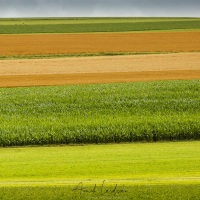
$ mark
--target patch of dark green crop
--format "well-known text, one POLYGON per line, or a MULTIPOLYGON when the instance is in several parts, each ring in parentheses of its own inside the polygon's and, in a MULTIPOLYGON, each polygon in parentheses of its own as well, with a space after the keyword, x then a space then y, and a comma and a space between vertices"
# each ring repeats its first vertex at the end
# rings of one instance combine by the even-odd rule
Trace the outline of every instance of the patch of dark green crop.
POLYGON ((0 25, 0 34, 17 34, 38 33, 76 33, 109 32, 117 32, 140 31, 162 30, 189 29, 199 29, 200 27, 200 21, 195 19, 196 20, 185 20, 185 22, 183 18, 183 21, 171 21, 139 22, 134 22, 112 23, 95 23, 65 24, 26 24, 18 25, 20 24, 12 25, 0 25))
POLYGON ((0 146, 33 145, 56 144, 68 144, 73 143, 77 144, 88 143, 112 143, 125 142, 148 141, 148 142, 159 141, 200 140, 200 80, 193 80, 191 81, 166 81, 135 83, 104 84, 94 85, 63 86, 45 87, 15 88, 0 88, 0 146))

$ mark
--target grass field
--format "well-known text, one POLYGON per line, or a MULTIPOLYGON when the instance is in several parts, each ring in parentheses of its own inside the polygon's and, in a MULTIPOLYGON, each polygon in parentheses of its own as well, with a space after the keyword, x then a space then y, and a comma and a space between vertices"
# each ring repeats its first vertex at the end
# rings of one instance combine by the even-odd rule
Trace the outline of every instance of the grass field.
POLYGON ((173 30, 200 30, 200 18, 90 18, 92 19, 86 18, 79 19, 73 18, 69 19, 54 19, 20 19, 16 20, 10 19, 0 19, 0 34, 16 34, 39 33, 81 33, 104 32, 117 32, 140 31, 157 31, 162 30, 166 31, 173 30))
POLYGON ((198 199, 200 194, 200 161, 199 157, 200 151, 200 142, 194 142, 153 143, 144 143, 108 145, 67 146, 60 147, 14 148, 0 148, 0 199, 44 199, 44 197, 50 199, 83 199, 96 198, 105 199, 109 198, 116 199, 192 199, 198 199), (80 181, 83 184, 81 189, 80 181), (105 181, 102 189, 103 180, 105 181), (95 192, 94 192, 95 183, 96 185, 95 192))
POLYGON ((200 89, 200 83, 198 79, 193 81, 170 81, 135 83, 69 86, 51 87, 20 88, 0 89, 0 146, 7 146, 26 145, 63 144, 74 143, 78 144, 87 143, 110 143, 144 141, 157 141, 196 140, 200 139, 200 99, 199 95, 200 89))

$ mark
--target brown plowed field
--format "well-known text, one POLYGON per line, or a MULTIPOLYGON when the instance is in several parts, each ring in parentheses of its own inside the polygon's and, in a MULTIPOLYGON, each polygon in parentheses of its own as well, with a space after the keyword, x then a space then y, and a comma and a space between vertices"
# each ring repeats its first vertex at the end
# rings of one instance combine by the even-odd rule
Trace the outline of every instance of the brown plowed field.
POLYGON ((111 52, 181 52, 200 51, 200 32, 167 32, 155 33, 110 33, 80 34, 44 34, 22 35, 0 35, 0 56, 25 55, 36 55, 59 54, 88 53, 111 52))
POLYGON ((7 87, 42 86, 59 85, 82 84, 93 84, 102 83, 131 82, 161 80, 175 80, 200 79, 200 70, 192 70, 194 71, 186 70, 181 70, 177 71, 167 71, 145 72, 125 72, 119 73, 121 72, 111 73, 98 73, 76 74, 61 74, 55 75, 57 74, 47 75, 16 75, 0 76, 0 87, 7 87))
POLYGON ((145 81, 156 80, 192 79, 200 79, 200 53, 179 53, 175 54, 168 54, 146 55, 123 56, 101 57, 70 58, 55 59, 23 60, 0 60, 0 87, 32 86, 45 85, 54 85, 77 84, 100 83, 123 82, 145 81))

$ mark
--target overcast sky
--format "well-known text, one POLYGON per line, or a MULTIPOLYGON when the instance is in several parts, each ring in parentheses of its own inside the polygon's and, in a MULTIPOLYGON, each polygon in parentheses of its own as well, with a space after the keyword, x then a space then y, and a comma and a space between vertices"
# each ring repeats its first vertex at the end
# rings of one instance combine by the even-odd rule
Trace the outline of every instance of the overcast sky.
POLYGON ((114 16, 122 17, 129 16, 145 16, 143 17, 152 16, 173 16, 177 17, 181 16, 190 17, 200 17, 200 0, 0 0, 0 18, 13 17, 76 17, 94 17, 100 17, 105 16, 109 17, 114 16))

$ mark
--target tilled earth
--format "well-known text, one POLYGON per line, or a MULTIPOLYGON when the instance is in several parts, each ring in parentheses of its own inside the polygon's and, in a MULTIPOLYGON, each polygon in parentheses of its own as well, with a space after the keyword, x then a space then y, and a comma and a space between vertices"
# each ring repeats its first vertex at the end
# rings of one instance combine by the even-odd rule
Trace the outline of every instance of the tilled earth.
POLYGON ((112 52, 189 52, 200 51, 200 31, 193 32, 153 32, 121 33, 101 33, 79 34, 27 34, 17 35, 0 35, 0 56, 39 55, 65 54, 84 53, 89 53, 112 52))

